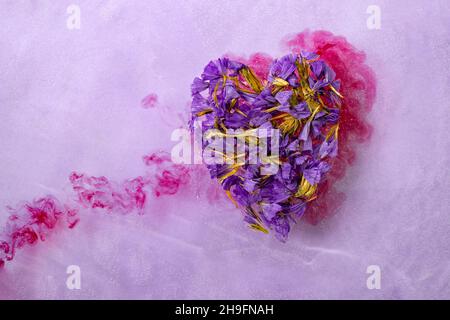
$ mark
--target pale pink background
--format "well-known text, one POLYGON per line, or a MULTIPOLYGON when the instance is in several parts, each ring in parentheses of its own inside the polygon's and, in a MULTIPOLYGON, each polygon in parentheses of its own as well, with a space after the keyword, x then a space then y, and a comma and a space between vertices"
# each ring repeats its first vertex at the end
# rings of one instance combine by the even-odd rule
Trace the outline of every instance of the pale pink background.
MULTIPOLYGON (((348 196, 338 214, 318 226, 296 225, 287 244, 248 230, 241 221, 240 214, 229 205, 210 205, 206 199, 187 196, 162 199, 157 206, 150 206, 144 216, 128 216, 81 213, 82 221, 75 230, 60 230, 45 243, 19 251, 15 260, 0 272, 0 298, 77 298, 319 298, 402 298, 450 298, 450 262, 449 171, 450 161, 449 116, 450 12, 447 1, 360 1, 116 1, 75 1, 81 7, 81 30, 66 29, 68 1, 1 1, 0 11, 0 205, 12 204, 49 193, 62 197, 68 193, 67 177, 72 169, 120 180, 143 173, 141 155, 158 148, 171 150, 170 132, 181 123, 168 114, 160 115, 157 110, 140 108, 140 100, 150 92, 158 93, 162 106, 183 110, 189 100, 191 81, 208 61, 229 52, 246 55, 260 50, 275 56, 285 54, 279 43, 284 36, 304 30, 325 29, 344 36, 357 47, 365 51, 378 79, 377 101, 369 118, 375 130, 370 144, 358 148, 358 159, 338 188, 348 196), (71 264, 80 265, 82 273, 82 289, 71 291, 66 288, 66 267, 71 264), (373 264, 382 267, 382 287, 379 291, 366 288, 366 267, 373 264), (372 4, 380 5, 382 15, 381 30, 368 30, 366 8, 372 4)), ((0 221, 3 225, 7 212, 2 210, 0 221)))

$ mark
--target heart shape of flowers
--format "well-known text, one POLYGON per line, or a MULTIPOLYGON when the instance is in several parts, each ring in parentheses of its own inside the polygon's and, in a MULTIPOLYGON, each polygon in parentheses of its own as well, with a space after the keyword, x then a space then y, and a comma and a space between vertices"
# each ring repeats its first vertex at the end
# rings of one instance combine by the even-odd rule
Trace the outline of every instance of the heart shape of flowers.
MULTIPOLYGON (((278 239, 286 241, 291 224, 303 215, 308 205, 318 197, 318 186, 325 181, 337 154, 340 113, 343 96, 339 93, 340 81, 336 79, 335 72, 315 53, 303 52, 299 54, 289 54, 273 61, 266 76, 257 76, 255 71, 247 65, 225 57, 208 63, 201 76, 194 79, 192 86, 191 129, 195 121, 199 122, 203 136, 203 156, 206 151, 211 152, 211 140, 206 137, 212 130, 222 137, 230 139, 237 138, 244 133, 263 129, 278 133, 275 143, 265 143, 269 155, 277 154, 277 159, 270 164, 266 161, 251 163, 241 160, 249 158, 248 143, 242 154, 236 153, 233 159, 227 158, 223 152, 219 152, 224 161, 217 163, 206 163, 212 178, 216 178, 221 184, 228 196, 245 213, 245 219, 253 229, 267 233, 272 230, 278 239), (278 168, 271 174, 267 174, 267 167, 275 164, 278 168)), ((255 140, 258 147, 263 146, 263 140, 259 137, 255 140)))

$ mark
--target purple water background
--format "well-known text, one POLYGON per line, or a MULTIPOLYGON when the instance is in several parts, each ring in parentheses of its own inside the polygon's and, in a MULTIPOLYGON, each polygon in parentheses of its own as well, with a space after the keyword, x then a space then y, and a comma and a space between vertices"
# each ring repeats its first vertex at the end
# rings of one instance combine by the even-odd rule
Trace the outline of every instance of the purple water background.
MULTIPOLYGON (((378 83, 377 101, 369 117, 374 130, 371 142, 358 148, 358 160, 338 186, 348 197, 337 214, 317 226, 298 223, 286 244, 248 230, 233 206, 210 203, 203 197, 165 198, 155 207, 150 206, 144 216, 81 213, 82 222, 73 230, 60 230, 44 244, 22 250, 0 274, 0 298, 64 298, 290 298, 294 299, 357 298, 371 299, 450 298, 450 155, 449 122, 450 9, 447 1, 251 1, 73 1, 81 10, 81 30, 68 30, 66 9, 71 1, 2 1, 0 10, 0 205, 12 204, 48 193, 64 196, 68 175, 73 169, 119 180, 139 175, 143 170, 141 156, 155 149, 171 150, 170 133, 182 123, 172 113, 185 110, 191 81, 208 61, 229 52, 243 56, 260 51, 276 56, 286 54, 279 42, 287 35, 310 29, 324 29, 343 36, 367 54, 367 62, 376 72, 378 83), (66 287, 67 265, 79 265, 82 273, 82 290, 70 290, 66 287), (381 269, 381 290, 369 290, 366 285, 368 265, 378 265, 381 269), (381 30, 368 30, 366 7, 374 4, 381 8, 381 30), (140 101, 150 92, 157 92, 163 111, 140 108, 140 101)), ((7 211, 1 211, 0 222, 5 222, 7 211)))

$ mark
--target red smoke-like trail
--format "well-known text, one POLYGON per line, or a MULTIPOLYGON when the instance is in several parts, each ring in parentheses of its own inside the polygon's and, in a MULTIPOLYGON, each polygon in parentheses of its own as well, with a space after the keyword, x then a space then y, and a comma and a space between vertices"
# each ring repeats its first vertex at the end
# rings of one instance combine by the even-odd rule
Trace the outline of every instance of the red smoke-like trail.
POLYGON ((144 175, 129 179, 121 183, 114 182, 105 177, 96 177, 74 172, 70 175, 69 179, 76 196, 73 204, 64 204, 52 196, 48 196, 24 203, 14 208, 9 208, 10 214, 6 225, 0 238, 0 267, 4 266, 5 262, 13 259, 17 249, 46 240, 48 235, 59 226, 64 227, 63 221, 68 228, 74 228, 79 220, 80 207, 86 209, 102 209, 109 213, 113 212, 124 213, 137 212, 142 215, 145 206, 149 199, 167 195, 174 195, 185 185, 189 183, 191 168, 185 166, 172 163, 169 154, 161 152, 144 156, 144 161, 147 170, 144 175))

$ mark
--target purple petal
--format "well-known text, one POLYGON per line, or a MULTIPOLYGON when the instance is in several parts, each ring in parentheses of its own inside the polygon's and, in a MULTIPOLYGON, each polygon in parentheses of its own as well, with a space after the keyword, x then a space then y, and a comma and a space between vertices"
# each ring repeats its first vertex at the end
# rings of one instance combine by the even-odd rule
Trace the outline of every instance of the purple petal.
POLYGON ((282 92, 278 92, 275 96, 275 99, 282 105, 288 105, 289 103, 289 101, 292 95, 292 91, 280 91, 282 92))
POLYGON ((262 204, 262 211, 266 219, 270 221, 277 215, 277 213, 281 211, 282 207, 279 205, 275 203, 271 203, 273 204, 262 204))
POLYGON ((321 178, 321 172, 318 166, 307 169, 306 168, 303 172, 303 175, 308 182, 312 185, 319 183, 321 178))

